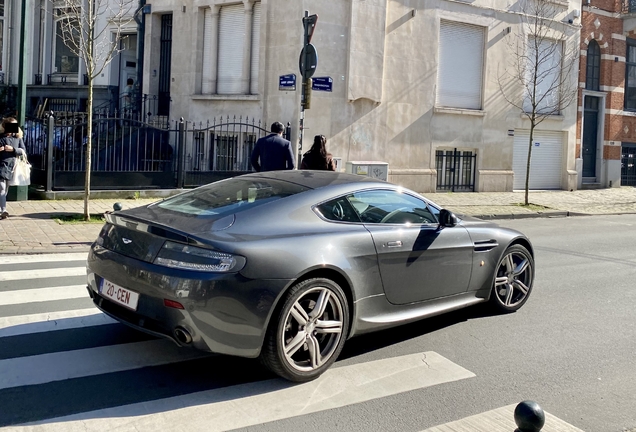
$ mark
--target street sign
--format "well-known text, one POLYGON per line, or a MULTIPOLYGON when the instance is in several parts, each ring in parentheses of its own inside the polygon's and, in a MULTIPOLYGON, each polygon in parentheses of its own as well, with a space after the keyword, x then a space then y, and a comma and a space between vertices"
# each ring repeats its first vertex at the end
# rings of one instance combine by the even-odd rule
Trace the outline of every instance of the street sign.
POLYGON ((332 92, 333 79, 330 77, 314 77, 313 79, 312 86, 312 90, 321 91, 332 92))
POLYGON ((282 91, 295 91, 296 89, 296 74, 287 74, 289 75, 285 75, 279 76, 279 90, 282 91))
POLYGON ((313 35, 314 30, 317 22, 318 16, 314 14, 310 16, 306 16, 302 18, 302 22, 305 30, 306 40, 306 44, 309 44, 313 35))
POLYGON ((315 46, 311 44, 306 44, 303 48, 300 55, 299 62, 299 67, 301 76, 305 79, 311 78, 315 72, 317 66, 318 58, 317 52, 315 46))

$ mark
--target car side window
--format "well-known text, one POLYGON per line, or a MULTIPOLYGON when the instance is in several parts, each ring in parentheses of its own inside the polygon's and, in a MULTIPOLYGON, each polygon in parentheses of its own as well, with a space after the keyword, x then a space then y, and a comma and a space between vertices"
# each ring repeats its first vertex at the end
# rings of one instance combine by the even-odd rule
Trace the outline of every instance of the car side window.
POLYGON ((362 222, 367 223, 390 224, 422 224, 437 223, 437 220, 430 210, 426 202, 411 195, 397 191, 391 190, 375 190, 373 191, 364 191, 355 193, 347 197, 352 206, 358 213, 362 222))
POLYGON ((341 222, 361 222, 357 214, 346 197, 340 197, 324 203, 317 206, 316 209, 325 219, 341 222))

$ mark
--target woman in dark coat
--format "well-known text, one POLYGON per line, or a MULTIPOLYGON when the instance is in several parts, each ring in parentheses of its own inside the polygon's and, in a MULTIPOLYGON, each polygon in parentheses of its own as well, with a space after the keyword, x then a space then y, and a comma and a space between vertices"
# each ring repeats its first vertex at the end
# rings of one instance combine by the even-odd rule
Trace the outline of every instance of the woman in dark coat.
POLYGON ((15 118, 9 117, 2 120, 2 126, 3 130, 0 139, 0 219, 6 219, 9 215, 6 208, 6 199, 8 188, 8 182, 12 177, 14 168, 16 161, 16 156, 26 154, 26 149, 19 129, 15 118))
POLYGON ((301 169, 318 170, 326 170, 335 171, 335 164, 331 154, 326 152, 326 139, 324 135, 316 135, 314 138, 314 142, 310 150, 304 154, 301 164, 301 169))

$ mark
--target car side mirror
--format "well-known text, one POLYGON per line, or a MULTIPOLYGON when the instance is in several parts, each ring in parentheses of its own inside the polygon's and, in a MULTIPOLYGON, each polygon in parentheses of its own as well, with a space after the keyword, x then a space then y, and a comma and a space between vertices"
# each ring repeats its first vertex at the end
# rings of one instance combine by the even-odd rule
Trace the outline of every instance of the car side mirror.
POLYGON ((442 209, 439 214, 439 222, 440 226, 447 227, 453 227, 457 225, 458 221, 456 216, 450 211, 446 209, 442 209))

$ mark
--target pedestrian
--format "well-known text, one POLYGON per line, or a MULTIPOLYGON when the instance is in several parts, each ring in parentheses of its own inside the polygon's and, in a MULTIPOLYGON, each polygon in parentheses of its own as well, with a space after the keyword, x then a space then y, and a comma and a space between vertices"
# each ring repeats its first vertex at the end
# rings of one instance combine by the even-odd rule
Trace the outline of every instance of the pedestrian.
POLYGON ((301 164, 301 169, 316 170, 324 170, 335 171, 335 164, 332 155, 326 151, 326 137, 323 135, 316 135, 314 138, 314 142, 311 148, 303 156, 301 164))
POLYGON ((122 107, 125 113, 131 114, 134 106, 133 102, 134 90, 134 81, 131 77, 127 79, 127 84, 122 94, 123 96, 123 105, 122 107))
POLYGON ((26 149, 22 138, 22 134, 16 119, 12 117, 4 118, 1 125, 3 130, 0 139, 0 219, 6 219, 9 215, 6 208, 6 200, 8 188, 8 181, 12 179, 14 167, 16 162, 16 156, 26 154, 26 149))
POLYGON ((281 136, 285 128, 281 122, 274 122, 271 126, 271 134, 265 137, 258 139, 252 152, 251 157, 251 163, 255 171, 259 172, 263 171, 286 170, 291 170, 295 168, 294 157, 292 147, 290 142, 281 136))

